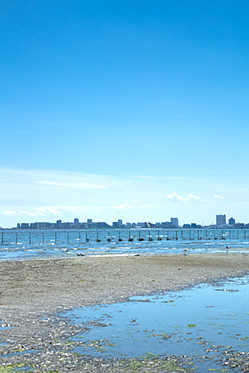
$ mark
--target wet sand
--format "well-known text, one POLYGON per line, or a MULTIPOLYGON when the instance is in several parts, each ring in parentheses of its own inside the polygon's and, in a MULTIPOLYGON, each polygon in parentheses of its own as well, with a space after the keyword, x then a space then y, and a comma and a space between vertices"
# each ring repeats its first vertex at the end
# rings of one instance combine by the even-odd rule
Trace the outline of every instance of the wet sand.
MULTIPOLYGON (((132 296, 172 291, 189 287, 197 284, 210 282, 231 277, 239 277, 248 273, 249 265, 249 254, 219 254, 169 255, 160 256, 86 257, 0 262, 0 326, 12 328, 0 330, 0 359, 0 370, 6 371, 19 366, 32 367, 32 372, 100 372, 120 372, 134 371, 134 366, 139 367, 139 372, 187 372, 182 366, 192 359, 187 357, 165 356, 160 356, 156 358, 116 359, 104 359, 100 357, 88 357, 84 355, 74 354, 73 349, 77 346, 85 345, 83 341, 74 341, 72 337, 87 330, 88 325, 73 325, 55 312, 81 306, 110 303, 127 300, 132 296)), ((231 365, 235 361, 232 354, 231 365)))
POLYGON ((87 257, 0 262, 0 319, 10 313, 14 319, 16 311, 25 311, 32 314, 51 313, 64 309, 68 309, 72 307, 114 302, 126 300, 131 296, 149 294, 158 292, 175 290, 193 285, 227 277, 241 276, 249 270, 249 255, 245 254, 209 254, 149 256, 139 256, 87 257))

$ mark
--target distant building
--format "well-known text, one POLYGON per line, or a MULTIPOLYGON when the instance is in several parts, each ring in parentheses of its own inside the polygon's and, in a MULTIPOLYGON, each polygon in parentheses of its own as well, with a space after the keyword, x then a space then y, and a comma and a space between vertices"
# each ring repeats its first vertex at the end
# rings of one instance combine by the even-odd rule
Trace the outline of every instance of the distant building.
POLYGON ((128 222, 124 225, 128 228, 131 228, 131 224, 132 223, 128 222))
POLYGON ((173 226, 171 222, 162 222, 161 225, 162 228, 173 228, 173 226))
POLYGON ((29 223, 21 223, 21 229, 29 229, 29 223))
POLYGON ((154 224, 150 222, 145 222, 144 224, 144 228, 155 228, 155 224, 154 224))
POLYGON ((50 229, 55 227, 54 226, 52 223, 48 222, 41 222, 43 223, 38 223, 38 228, 46 229, 50 229))
POLYGON ((237 223, 233 226, 235 226, 235 228, 244 228, 245 224, 243 223, 237 223))
POLYGON ((61 224, 61 228, 64 229, 71 229, 73 224, 70 222, 64 222, 62 223, 61 224))
POLYGON ((96 224, 95 222, 95 226, 97 229, 104 228, 108 228, 111 226, 109 225, 105 222, 97 222, 96 224))
POLYGON ((225 215, 219 214, 221 215, 216 215, 216 225, 218 226, 222 226, 226 225, 226 215, 224 214, 225 215))
POLYGON ((179 224, 178 219, 179 218, 175 218, 171 217, 171 220, 170 220, 173 227, 177 228, 179 224))
POLYGON ((87 219, 87 222, 88 228, 92 228, 94 224, 92 219, 87 219))
POLYGON ((39 223, 37 222, 35 223, 30 223, 30 229, 38 229, 39 227, 39 223))
POLYGON ((36 222, 34 223, 30 223, 30 229, 49 229, 53 227, 53 224, 49 222, 36 222))
POLYGON ((79 229, 80 227, 80 223, 78 218, 76 218, 74 219, 73 228, 79 229))
POLYGON ((145 228, 145 223, 143 222, 139 222, 135 225, 140 228, 145 228))
POLYGON ((62 228, 62 220, 57 220, 56 223, 56 228, 58 229, 62 228))
POLYGON ((231 217, 228 221, 228 223, 230 226, 234 226, 235 224, 235 219, 231 217))
POLYGON ((82 223, 80 223, 80 229, 87 229, 88 228, 88 224, 84 222, 82 223))
MULTIPOLYGON (((113 228, 120 228, 124 227, 123 222, 120 218, 117 222, 113 222, 112 224, 113 228)), ((129 222, 128 224, 130 224, 129 222)))

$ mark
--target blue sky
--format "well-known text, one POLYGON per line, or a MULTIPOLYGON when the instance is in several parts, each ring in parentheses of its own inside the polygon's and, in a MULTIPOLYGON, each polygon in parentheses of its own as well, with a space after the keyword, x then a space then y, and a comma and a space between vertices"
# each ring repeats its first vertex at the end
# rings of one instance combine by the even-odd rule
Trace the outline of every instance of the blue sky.
POLYGON ((152 1, 62 1, 9 1, 0 3, 0 97, 1 146, 0 181, 0 226, 13 226, 19 221, 55 221, 58 217, 67 222, 77 216, 82 222, 88 218, 110 222, 122 217, 126 221, 165 221, 177 215, 181 223, 192 222, 210 224, 220 212, 239 221, 249 222, 248 132, 249 106, 249 26, 249 1, 202 1, 198 0, 152 1))

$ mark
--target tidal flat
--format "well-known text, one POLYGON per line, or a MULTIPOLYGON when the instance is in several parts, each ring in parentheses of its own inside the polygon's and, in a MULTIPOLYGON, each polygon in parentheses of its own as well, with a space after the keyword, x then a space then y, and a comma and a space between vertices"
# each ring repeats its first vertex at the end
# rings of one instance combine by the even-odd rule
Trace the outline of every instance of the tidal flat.
POLYGON ((92 372, 170 372, 194 370, 198 372, 223 371, 249 371, 247 337, 247 312, 238 308, 237 313, 232 310, 232 305, 249 303, 247 293, 243 290, 247 283, 249 255, 225 253, 220 254, 108 257, 89 257, 1 262, 0 267, 1 282, 0 327, 1 342, 0 347, 0 372, 22 371, 47 372, 81 371, 92 372), (222 301, 226 316, 232 323, 224 324, 224 317, 220 315, 220 307, 213 297, 201 302, 201 294, 207 294, 208 289, 215 294, 222 294, 216 299, 220 301, 224 295, 229 296, 222 301), (207 330, 212 330, 215 334, 207 335, 207 330), (205 323, 199 320, 200 315, 204 317, 205 323), (230 336, 226 331, 227 325, 230 330, 230 336), (187 319, 186 312, 193 316, 187 319), (239 301, 232 297, 242 297, 239 301))

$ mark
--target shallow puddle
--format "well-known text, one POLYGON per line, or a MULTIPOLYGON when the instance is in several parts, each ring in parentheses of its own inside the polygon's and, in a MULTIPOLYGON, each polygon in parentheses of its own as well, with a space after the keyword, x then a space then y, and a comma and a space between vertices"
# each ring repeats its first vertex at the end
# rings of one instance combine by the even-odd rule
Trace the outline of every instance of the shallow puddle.
MULTIPOLYGON (((11 357, 19 355, 30 354, 34 354, 40 351, 36 350, 32 350, 26 349, 28 350, 20 351, 16 351, 11 353, 7 353, 3 355, 0 355, 0 357, 11 357)), ((22 369, 24 369, 23 367, 22 369)), ((25 368, 26 370, 26 367, 25 368)))
POLYGON ((249 276, 242 279, 231 280, 213 285, 203 285, 187 290, 168 293, 166 295, 139 297, 130 298, 129 302, 81 308, 63 314, 71 323, 79 325, 83 324, 88 326, 89 330, 73 338, 74 341, 84 342, 84 346, 76 347, 73 352, 75 353, 108 358, 114 357, 119 358, 123 357, 130 358, 142 356, 148 353, 159 355, 175 355, 179 356, 186 355, 192 358, 197 371, 204 372, 220 369, 241 371, 235 363, 233 367, 226 362, 228 356, 239 361, 243 355, 247 355, 249 344, 249 310, 248 306, 249 292, 249 276))

